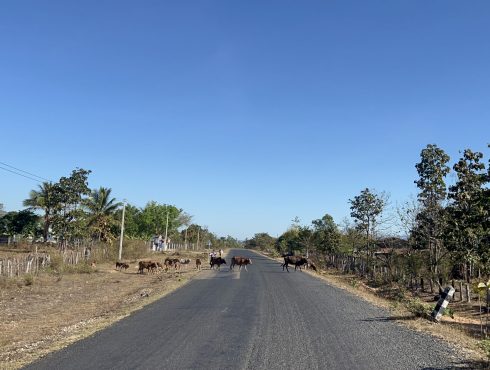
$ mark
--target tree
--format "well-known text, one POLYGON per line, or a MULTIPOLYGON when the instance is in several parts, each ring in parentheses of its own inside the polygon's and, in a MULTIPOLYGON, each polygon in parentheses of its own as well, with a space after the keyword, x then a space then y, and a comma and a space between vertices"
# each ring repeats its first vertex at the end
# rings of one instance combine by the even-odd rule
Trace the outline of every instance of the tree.
POLYGON ((171 237, 176 237, 178 234, 178 230, 182 225, 181 215, 184 211, 171 205, 159 204, 154 201, 150 201, 141 212, 140 219, 140 236, 147 238, 156 235, 164 235, 167 229, 167 235, 171 237), (167 214, 168 216, 168 227, 167 224, 167 214))
POLYGON ((441 257, 442 241, 442 233, 444 229, 444 212, 443 203, 446 198, 446 185, 444 180, 450 169, 447 164, 451 158, 445 152, 434 144, 430 144, 420 153, 421 161, 415 165, 420 179, 414 181, 420 190, 417 197, 421 205, 421 208, 417 215, 417 224, 413 231, 413 235, 418 241, 427 245, 429 250, 431 271, 436 274, 438 273, 438 264, 441 257))
POLYGON ((12 237, 19 234, 25 237, 30 236, 34 238, 38 235, 38 225, 39 217, 31 211, 27 209, 19 212, 9 212, 4 215, 0 220, 0 234, 4 234, 12 237))
POLYGON ((356 251, 357 247, 365 244, 365 238, 363 234, 354 226, 347 217, 343 219, 342 225, 341 238, 340 242, 341 244, 340 249, 345 252, 352 253, 356 251))
MULTIPOLYGON (((125 209, 125 216, 124 229, 125 237, 132 238, 140 238, 140 227, 141 209, 135 206, 128 203, 125 209)), ((122 208, 119 208, 115 213, 115 217, 120 223, 122 220, 122 208)))
POLYGON ((252 239, 246 240, 245 244, 245 248, 265 250, 273 250, 276 240, 277 239, 271 236, 267 233, 256 233, 252 239))
POLYGON ((289 229, 277 238, 276 243, 276 248, 279 252, 283 254, 287 252, 288 253, 294 253, 294 251, 298 251, 302 252, 305 246, 300 242, 299 238, 299 227, 293 225, 289 229))
POLYGON ((59 238, 61 248, 65 248, 69 240, 78 237, 83 237, 86 232, 85 217, 82 207, 82 199, 90 194, 90 190, 88 186, 88 175, 92 172, 89 170, 77 169, 72 171, 70 177, 62 177, 58 183, 54 184, 52 190, 54 205, 54 214, 52 219, 53 229, 56 234, 59 238))
POLYGON ((381 194, 379 195, 367 188, 363 189, 360 194, 352 199, 349 199, 351 212, 351 216, 355 221, 357 229, 366 234, 366 254, 369 265, 371 240, 376 231, 376 227, 378 226, 378 221, 384 209, 386 202, 381 194))
POLYGON ((318 251, 325 253, 330 252, 330 253, 338 251, 340 245, 341 237, 338 227, 335 223, 333 218, 330 214, 325 214, 321 219, 317 219, 312 221, 314 227, 314 231, 313 236, 314 243, 318 251))
POLYGON ((306 258, 309 258, 309 253, 312 248, 315 235, 312 230, 312 229, 307 226, 299 226, 298 229, 298 237, 297 235, 298 243, 305 249, 306 253, 306 258))
POLYGON ((31 190, 28 198, 23 201, 23 205, 32 209, 38 209, 44 211, 44 221, 43 236, 44 242, 48 242, 49 230, 51 222, 51 217, 53 216, 56 205, 56 200, 54 194, 54 185, 48 182, 44 182, 38 186, 40 188, 37 190, 31 190))
POLYGON ((448 226, 446 232, 448 243, 447 248, 451 251, 455 252, 463 258, 467 264, 466 273, 468 283, 470 279, 470 273, 469 264, 479 257, 479 251, 482 245, 482 241, 486 233, 484 227, 487 211, 485 206, 484 191, 483 186, 486 181, 485 165, 481 161, 484 154, 466 149, 463 154, 463 157, 455 164, 453 168, 457 175, 457 180, 455 184, 449 187, 449 192, 448 196, 451 202, 448 208, 448 226))
POLYGON ((92 190, 90 196, 84 200, 83 204, 88 214, 88 226, 99 241, 111 242, 116 238, 112 231, 114 225, 117 224, 115 217, 115 213, 122 203, 116 202, 116 198, 110 198, 111 190, 110 188, 99 187, 101 188, 92 190))
POLYGON ((197 249, 201 245, 205 244, 207 242, 205 241, 211 239, 207 236, 209 236, 209 232, 206 227, 201 226, 196 224, 190 224, 186 229, 181 231, 182 236, 185 238, 185 234, 187 234, 187 240, 191 243, 195 243, 197 249))

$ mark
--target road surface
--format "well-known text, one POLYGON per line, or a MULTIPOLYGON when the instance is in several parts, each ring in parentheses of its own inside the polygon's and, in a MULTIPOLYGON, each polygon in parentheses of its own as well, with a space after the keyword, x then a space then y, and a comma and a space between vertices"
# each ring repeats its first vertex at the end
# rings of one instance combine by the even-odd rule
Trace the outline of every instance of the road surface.
POLYGON ((456 351, 443 342, 428 335, 412 331, 388 319, 388 312, 302 272, 283 272, 279 263, 245 250, 233 250, 226 259, 236 254, 252 257, 253 263, 246 271, 230 272, 225 264, 220 271, 205 270, 182 288, 124 319, 110 327, 30 365, 28 369, 217 369, 447 369, 458 360, 456 351))

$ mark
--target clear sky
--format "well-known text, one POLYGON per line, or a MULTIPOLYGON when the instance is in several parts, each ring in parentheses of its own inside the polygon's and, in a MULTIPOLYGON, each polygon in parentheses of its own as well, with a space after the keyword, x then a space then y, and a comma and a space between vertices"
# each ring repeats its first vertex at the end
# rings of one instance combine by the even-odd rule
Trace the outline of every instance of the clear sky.
MULTIPOLYGON (((41 1, 5 0, 0 3, 0 161, 55 181, 78 167, 92 170, 88 185, 112 187, 114 196, 141 207, 151 200, 176 205, 194 216, 194 221, 219 234, 244 238, 263 231, 275 236, 283 233, 297 215, 305 225, 329 212, 338 223, 350 213, 348 201, 366 187, 389 192, 393 203, 405 201, 417 191, 413 183, 421 149, 431 142, 441 146, 455 161, 465 147, 484 152, 488 160, 490 136, 490 1, 346 1, 115 1, 41 1)), ((7 210, 18 210, 37 182, 0 170, 0 200, 7 210)))

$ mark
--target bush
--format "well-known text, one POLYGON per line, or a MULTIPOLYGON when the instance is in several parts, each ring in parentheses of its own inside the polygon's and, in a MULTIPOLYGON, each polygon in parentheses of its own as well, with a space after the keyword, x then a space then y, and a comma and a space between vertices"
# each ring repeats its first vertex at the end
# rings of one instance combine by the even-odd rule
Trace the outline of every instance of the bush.
POLYGON ((79 263, 81 264, 73 265, 65 265, 63 269, 63 272, 67 273, 78 274, 89 274, 93 272, 95 272, 94 271, 90 264, 86 263, 79 263))
POLYGON ((485 353, 488 359, 490 359, 490 339, 486 339, 479 342, 479 346, 485 353))
POLYGON ((418 299, 412 299, 407 301, 406 305, 407 309, 417 317, 423 317, 427 318, 430 317, 431 313, 432 313, 433 309, 432 305, 423 302, 418 299))
POLYGON ((33 285, 34 281, 34 276, 31 274, 25 274, 24 276, 24 280, 25 286, 29 286, 33 285))
POLYGON ((52 253, 50 256, 50 261, 49 270, 52 272, 57 273, 61 273, 63 269, 63 260, 62 256, 58 253, 52 253))

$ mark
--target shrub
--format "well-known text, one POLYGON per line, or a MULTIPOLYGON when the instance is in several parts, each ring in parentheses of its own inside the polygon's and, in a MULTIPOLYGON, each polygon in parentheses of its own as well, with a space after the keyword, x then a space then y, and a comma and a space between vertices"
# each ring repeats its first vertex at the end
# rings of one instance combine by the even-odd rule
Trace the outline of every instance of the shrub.
POLYGON ((478 345, 485 353, 488 359, 490 359, 490 339, 484 339, 486 340, 481 340, 478 345))
POLYGON ((423 302, 416 298, 417 299, 412 299, 407 301, 406 305, 407 309, 417 317, 422 317, 429 318, 433 309, 432 305, 423 302))
POLYGON ((80 274, 89 274, 93 272, 95 272, 94 271, 90 264, 86 263, 79 263, 81 264, 73 265, 65 265, 63 270, 65 273, 80 274))
POLYGON ((31 274, 25 274, 24 276, 24 280, 25 286, 29 286, 33 285, 34 281, 34 276, 31 274))

